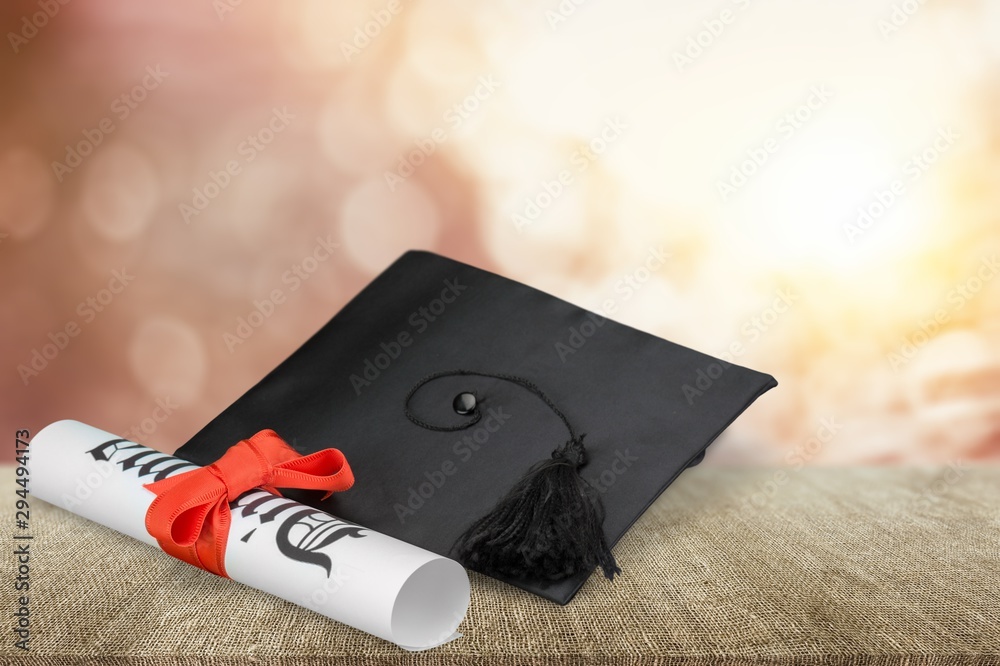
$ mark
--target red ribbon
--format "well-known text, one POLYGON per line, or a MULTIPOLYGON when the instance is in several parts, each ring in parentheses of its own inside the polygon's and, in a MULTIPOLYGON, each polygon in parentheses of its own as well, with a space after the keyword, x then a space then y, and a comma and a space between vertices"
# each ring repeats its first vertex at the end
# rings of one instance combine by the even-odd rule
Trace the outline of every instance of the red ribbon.
POLYGON ((144 486, 157 495, 146 513, 145 527, 164 551, 177 558, 221 576, 228 577, 224 566, 227 541, 231 522, 229 503, 251 489, 260 488, 279 495, 278 488, 327 490, 324 500, 335 492, 348 490, 353 484, 354 476, 344 456, 338 449, 326 449, 302 457, 272 430, 262 430, 250 438, 241 441, 227 450, 221 458, 211 465, 169 477, 144 486))

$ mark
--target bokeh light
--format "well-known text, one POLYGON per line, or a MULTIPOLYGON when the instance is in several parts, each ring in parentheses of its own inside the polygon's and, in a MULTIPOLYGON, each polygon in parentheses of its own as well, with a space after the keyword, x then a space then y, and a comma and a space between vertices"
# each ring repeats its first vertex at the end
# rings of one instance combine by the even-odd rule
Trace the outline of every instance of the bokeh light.
POLYGON ((62 5, 43 27, 28 28, 38 3, 19 0, 0 9, 6 44, 0 142, 0 253, 4 418, 11 428, 35 429, 68 416, 123 434, 167 397, 179 405, 143 442, 172 451, 294 350, 402 251, 431 249, 535 286, 595 311, 612 298, 618 321, 775 375, 781 384, 728 429, 708 462, 782 463, 831 420, 842 425, 807 461, 812 464, 913 463, 1000 458, 1000 281, 995 257, 1000 249, 1000 8, 989 0, 927 2, 894 25, 892 0, 803 3, 790 0, 706 4, 626 0, 620 3, 298 0, 277 4, 180 2, 152 5, 109 0, 62 5), (233 343, 239 322, 277 287, 288 297, 252 335, 233 343), (653 252, 669 256, 634 287, 622 288, 653 252), (311 269, 293 290, 284 275, 306 261, 311 269), (120 292, 109 292, 116 270, 136 276, 120 292), (313 253, 324 238, 336 246, 322 261, 313 253), (726 7, 732 21, 712 23, 726 7))

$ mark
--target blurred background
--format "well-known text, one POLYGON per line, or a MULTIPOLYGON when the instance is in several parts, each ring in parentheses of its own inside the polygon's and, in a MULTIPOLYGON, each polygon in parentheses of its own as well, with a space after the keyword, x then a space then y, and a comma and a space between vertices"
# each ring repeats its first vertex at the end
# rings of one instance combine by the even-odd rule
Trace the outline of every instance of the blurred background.
POLYGON ((3 2, 0 68, 0 279, 2 420, 7 433, 72 417, 164 450, 174 450, 290 353, 405 249, 424 248, 503 274, 601 313, 611 302, 616 320, 775 376, 780 382, 727 431, 708 459, 717 462, 776 464, 940 463, 1000 457, 1000 5, 987 0, 848 0, 815 4, 790 0, 648 1, 289 0, 278 4, 229 0, 140 3, 121 0, 3 2))

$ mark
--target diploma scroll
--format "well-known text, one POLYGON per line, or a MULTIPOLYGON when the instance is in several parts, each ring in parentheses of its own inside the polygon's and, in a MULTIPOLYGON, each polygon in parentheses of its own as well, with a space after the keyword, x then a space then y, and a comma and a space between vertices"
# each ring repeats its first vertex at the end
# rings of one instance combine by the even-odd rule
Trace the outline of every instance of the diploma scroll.
MULTIPOLYGON (((233 579, 414 651, 434 647, 461 635, 456 633, 468 607, 470 590, 467 574, 459 563, 264 490, 251 490, 230 504, 232 519, 226 547, 225 570, 233 579)), ((32 495, 155 547, 157 541, 145 531, 145 515, 155 495, 143 485, 196 468, 193 464, 75 421, 63 420, 42 429, 31 441, 29 455, 32 495)))

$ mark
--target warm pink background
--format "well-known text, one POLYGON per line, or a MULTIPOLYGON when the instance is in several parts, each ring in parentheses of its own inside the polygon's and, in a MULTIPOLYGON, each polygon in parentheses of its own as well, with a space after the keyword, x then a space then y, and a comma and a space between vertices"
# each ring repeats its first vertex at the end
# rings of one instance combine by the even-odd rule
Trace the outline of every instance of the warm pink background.
POLYGON ((46 2, 5 2, 1 10, 0 278, 2 422, 8 434, 69 416, 135 438, 167 451, 178 446, 301 343, 386 265, 407 248, 428 248, 523 281, 594 310, 614 298, 619 320, 717 356, 737 344, 738 363, 770 372, 782 382, 732 427, 713 451, 713 461, 780 463, 918 462, 1000 457, 1000 284, 988 262, 1000 249, 1000 4, 983 0, 924 3, 894 31, 892 1, 585 2, 561 21, 558 0, 539 2, 228 2, 128 2, 124 0, 53 1, 55 16, 36 15, 46 2), (223 337, 276 287, 288 297, 250 338, 230 351, 223 337), (296 290, 281 276, 312 253, 318 236, 340 245, 296 290), (898 179, 902 187, 885 214, 852 240, 845 227, 898 179), (181 208, 232 160, 240 169, 198 215, 185 219, 181 208), (564 170, 572 182, 521 230, 513 219, 564 170), (717 184, 768 145, 774 150, 735 193, 724 198, 717 184), (35 353, 74 324, 79 330, 36 376, 21 377, 35 353), (670 260, 630 293, 615 286, 662 246, 670 260), (435 150, 392 190, 384 175, 421 144, 435 150), (260 152, 240 143, 266 127, 277 107, 294 115, 260 152), (68 173, 53 167, 87 132, 101 142, 68 173), (100 313, 88 309, 118 270, 135 277, 100 313), (610 122, 618 126, 595 159, 579 159, 610 122), (908 159, 927 150, 934 163, 914 171, 908 159), (791 307, 770 310, 780 289, 793 295, 791 307), (157 400, 175 406, 158 424, 157 400), (470 109, 463 117, 448 110, 464 101, 470 109), (367 28, 354 53, 343 48, 367 28))

